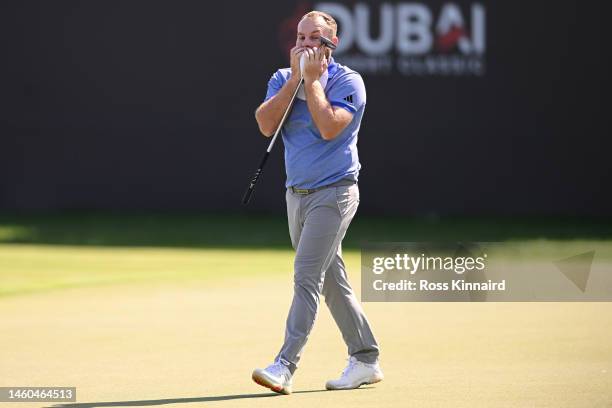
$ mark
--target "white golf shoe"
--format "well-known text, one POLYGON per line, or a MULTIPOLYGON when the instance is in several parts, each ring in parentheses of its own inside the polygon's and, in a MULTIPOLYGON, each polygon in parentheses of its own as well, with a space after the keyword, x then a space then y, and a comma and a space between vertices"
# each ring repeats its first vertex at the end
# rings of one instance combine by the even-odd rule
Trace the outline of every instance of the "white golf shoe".
POLYGON ((252 379, 258 384, 268 388, 275 392, 288 395, 292 393, 292 374, 286 366, 279 362, 275 362, 264 369, 255 369, 252 374, 252 379))
POLYGON ((370 364, 365 363, 358 360, 354 357, 350 357, 348 365, 344 370, 340 378, 335 380, 329 380, 326 384, 326 389, 331 390, 341 390, 354 389, 366 384, 371 384, 379 382, 383 380, 384 376, 380 368, 378 363, 370 364))

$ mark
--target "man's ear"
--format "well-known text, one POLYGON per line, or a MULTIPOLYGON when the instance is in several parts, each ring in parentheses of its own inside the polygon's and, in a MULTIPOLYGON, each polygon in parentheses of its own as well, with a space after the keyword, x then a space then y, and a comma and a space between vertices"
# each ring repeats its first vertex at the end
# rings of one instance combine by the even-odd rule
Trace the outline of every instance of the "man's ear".
MULTIPOLYGON (((339 42, 339 38, 337 36, 333 36, 331 39, 332 43, 337 46, 339 42)), ((332 51, 333 50, 327 49, 326 56, 329 59, 331 57, 332 51)))

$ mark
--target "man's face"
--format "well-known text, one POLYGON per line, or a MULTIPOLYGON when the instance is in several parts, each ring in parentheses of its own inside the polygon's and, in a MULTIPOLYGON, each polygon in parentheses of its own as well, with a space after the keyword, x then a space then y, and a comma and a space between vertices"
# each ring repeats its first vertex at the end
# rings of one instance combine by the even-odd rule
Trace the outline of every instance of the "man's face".
MULTIPOLYGON (((321 35, 330 36, 329 29, 320 18, 315 19, 307 18, 300 21, 297 28, 296 46, 301 47, 313 48, 314 47, 320 47, 321 44, 320 39, 321 35)), ((331 54, 331 50, 326 50, 327 55, 331 54)), ((336 36, 331 41, 337 42, 336 36)))

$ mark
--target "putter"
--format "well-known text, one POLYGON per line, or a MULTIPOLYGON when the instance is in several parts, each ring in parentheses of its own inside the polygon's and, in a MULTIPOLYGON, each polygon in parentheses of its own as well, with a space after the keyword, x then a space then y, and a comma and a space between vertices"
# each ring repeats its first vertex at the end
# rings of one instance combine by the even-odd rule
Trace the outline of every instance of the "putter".
MULTIPOLYGON (((302 76, 298 85, 293 93, 289 103, 274 134, 262 159, 255 173, 252 178, 248 187, 243 197, 242 202, 243 205, 247 205, 249 202, 254 190, 256 184, 260 177, 266 162, 278 136, 291 110, 298 92, 303 82, 303 76, 302 76)), ((326 37, 320 36, 321 45, 333 50, 336 48, 336 45, 326 37)))

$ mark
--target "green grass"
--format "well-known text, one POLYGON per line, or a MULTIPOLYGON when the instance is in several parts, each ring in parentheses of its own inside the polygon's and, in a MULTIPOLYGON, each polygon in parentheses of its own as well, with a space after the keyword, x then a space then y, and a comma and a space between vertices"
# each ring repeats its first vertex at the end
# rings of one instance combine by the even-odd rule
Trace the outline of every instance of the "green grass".
POLYGON ((282 273, 292 273, 292 254, 290 250, 232 249, 202 249, 89 247, 34 245, 19 245, 0 245, 0 296, 11 295, 65 288, 125 283, 154 283, 162 281, 182 282, 192 280, 208 280, 226 277, 259 276, 282 273))
MULTIPOLYGON (((74 214, 0 215, 0 297, 19 294, 65 288, 136 282, 207 280, 230 276, 259 276, 278 273, 292 273, 293 252, 290 245, 285 218, 281 216, 137 214, 74 214)), ((534 218, 508 219, 476 218, 376 218, 356 217, 344 242, 346 261, 359 266, 360 244, 365 242, 414 241, 511 241, 525 254, 543 259, 558 259, 594 249, 600 259, 612 259, 612 225, 611 220, 534 218)))
MULTIPOLYGON (((290 247, 286 217, 281 216, 189 214, 120 214, 98 213, 70 213, 66 214, 38 214, 20 215, 0 214, 0 244, 36 244, 90 246, 212 248, 273 248, 286 249, 290 247)), ((612 240, 612 219, 556 218, 529 217, 517 218, 457 217, 436 218, 428 217, 363 217, 358 214, 352 224, 344 241, 344 248, 359 249, 363 242, 406 241, 518 241, 543 239, 562 240, 612 240)))

